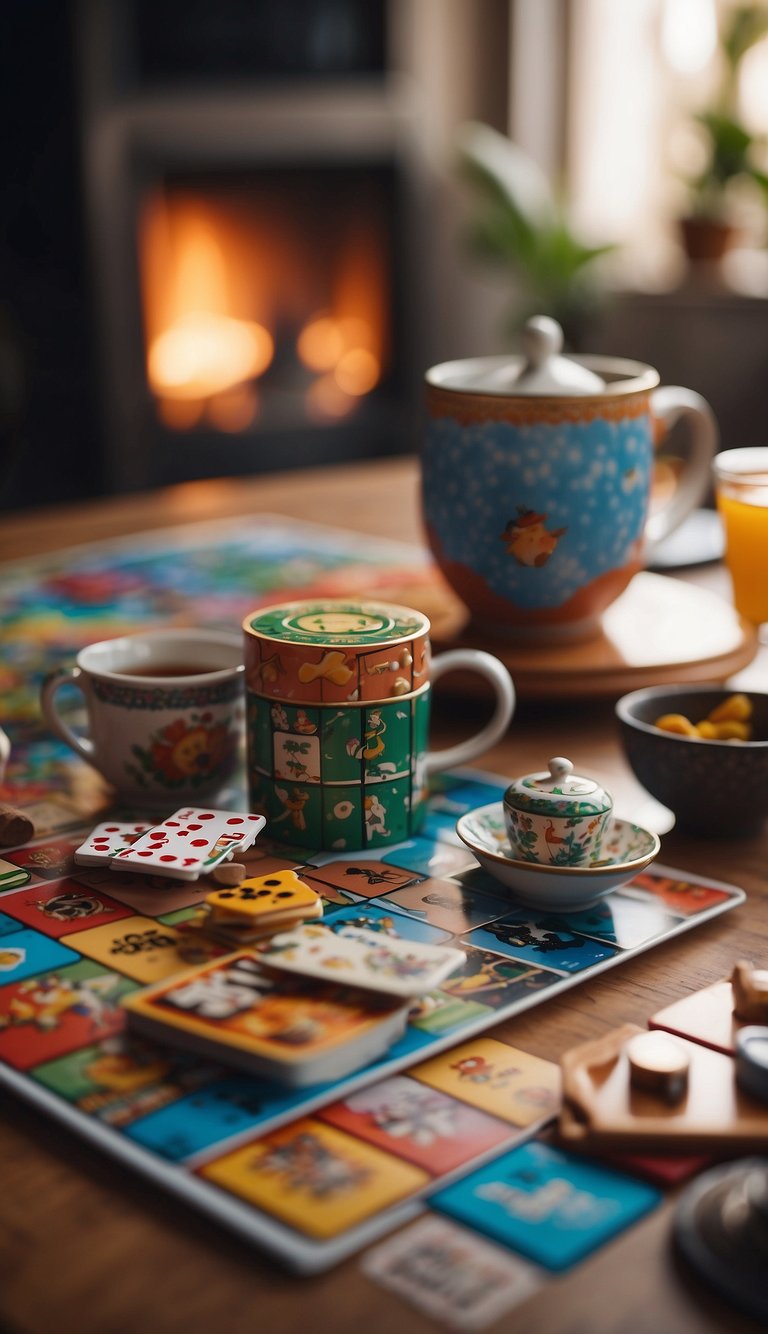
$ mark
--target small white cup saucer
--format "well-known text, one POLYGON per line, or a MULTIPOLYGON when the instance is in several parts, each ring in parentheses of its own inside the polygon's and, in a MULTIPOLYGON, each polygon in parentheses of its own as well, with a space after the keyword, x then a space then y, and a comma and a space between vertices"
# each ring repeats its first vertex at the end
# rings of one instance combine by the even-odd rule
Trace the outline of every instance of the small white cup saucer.
POLYGON ((502 802, 497 802, 467 813, 460 818, 456 827, 458 835, 488 873, 505 886, 522 905, 544 911, 572 911, 587 908, 612 891, 630 880, 656 857, 660 848, 660 840, 653 832, 615 816, 603 845, 601 861, 597 864, 580 867, 557 866, 529 862, 515 858, 508 840, 502 802))

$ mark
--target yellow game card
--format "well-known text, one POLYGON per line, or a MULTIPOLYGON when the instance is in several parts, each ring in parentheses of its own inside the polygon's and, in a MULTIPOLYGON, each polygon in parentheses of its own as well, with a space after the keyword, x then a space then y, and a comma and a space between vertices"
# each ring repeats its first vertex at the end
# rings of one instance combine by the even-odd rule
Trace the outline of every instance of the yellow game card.
POLYGON ((173 928, 147 917, 131 916, 117 922, 78 932, 75 936, 62 937, 62 941, 81 953, 139 982, 149 983, 163 980, 188 966, 178 952, 178 934, 173 928))
POLYGON ((309 1117, 197 1169, 200 1175, 284 1221, 299 1231, 317 1238, 330 1238, 358 1224, 373 1215, 396 1204, 425 1186, 431 1180, 426 1172, 309 1117))
POLYGON ((561 1084, 559 1066, 491 1038, 476 1038, 411 1069, 408 1074, 435 1088, 494 1115, 521 1127, 555 1115, 559 1109, 561 1084))

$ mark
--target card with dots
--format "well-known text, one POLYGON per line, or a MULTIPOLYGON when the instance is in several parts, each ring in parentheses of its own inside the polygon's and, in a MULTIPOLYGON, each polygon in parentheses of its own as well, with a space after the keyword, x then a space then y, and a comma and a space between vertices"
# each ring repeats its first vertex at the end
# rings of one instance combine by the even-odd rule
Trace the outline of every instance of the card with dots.
POLYGON ((144 833, 152 828, 151 823, 129 822, 113 820, 100 823, 93 830, 86 840, 74 852, 73 859, 76 864, 82 866, 99 866, 107 863, 120 852, 127 849, 144 833))
POLYGON ((264 817, 256 814, 185 806, 140 836, 132 846, 125 848, 114 856, 111 864, 117 869, 135 871, 149 871, 154 875, 165 875, 176 879, 191 880, 211 871, 220 863, 249 848, 265 824, 264 817))

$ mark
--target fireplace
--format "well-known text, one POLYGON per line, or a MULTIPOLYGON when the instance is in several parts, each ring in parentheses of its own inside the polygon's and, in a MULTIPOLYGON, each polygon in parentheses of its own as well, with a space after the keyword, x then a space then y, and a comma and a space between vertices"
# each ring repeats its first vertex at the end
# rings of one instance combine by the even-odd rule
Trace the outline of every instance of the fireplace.
MULTIPOLYGON (((322 69, 298 68, 295 50, 286 71, 261 41, 247 80, 225 59, 215 79, 200 74, 205 27, 177 46, 159 41, 150 16, 172 1, 155 8, 140 4, 120 8, 85 2, 81 10, 85 176, 98 304, 107 465, 111 488, 121 490, 218 475, 248 473, 413 449, 424 353, 419 322, 426 271, 421 233, 416 125, 406 85, 387 69, 384 5, 286 3, 309 22, 343 11, 369 35, 345 46, 348 68, 331 43, 322 69)), ((192 6, 201 25, 211 7, 192 6)), ((255 7, 234 6, 242 21, 255 7)))

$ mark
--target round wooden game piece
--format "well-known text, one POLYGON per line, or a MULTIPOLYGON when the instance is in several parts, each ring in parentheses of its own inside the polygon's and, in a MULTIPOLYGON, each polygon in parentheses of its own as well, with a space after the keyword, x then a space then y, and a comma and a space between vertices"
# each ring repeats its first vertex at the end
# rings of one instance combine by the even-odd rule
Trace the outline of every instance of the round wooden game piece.
POLYGON ((736 1035, 736 1080, 741 1089, 763 1102, 768 1102, 768 1026, 751 1025, 739 1030, 736 1035))
POLYGON ((630 1083, 632 1087, 654 1094, 670 1102, 678 1102, 687 1090, 690 1057, 684 1047, 671 1036, 655 1031, 638 1034, 630 1039, 625 1048, 629 1063, 630 1083))
POLYGON ((228 887, 238 887, 246 877, 247 872, 245 864, 234 862, 228 862, 218 866, 211 872, 211 878, 218 884, 228 887))

